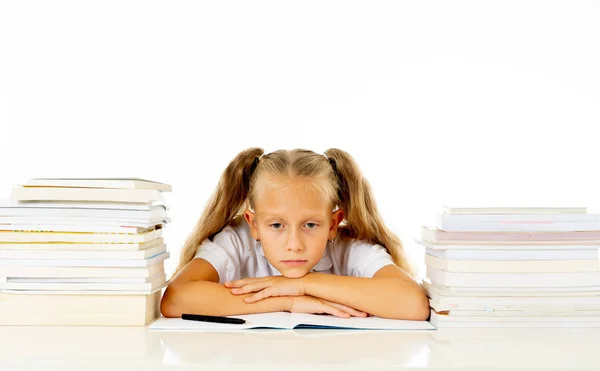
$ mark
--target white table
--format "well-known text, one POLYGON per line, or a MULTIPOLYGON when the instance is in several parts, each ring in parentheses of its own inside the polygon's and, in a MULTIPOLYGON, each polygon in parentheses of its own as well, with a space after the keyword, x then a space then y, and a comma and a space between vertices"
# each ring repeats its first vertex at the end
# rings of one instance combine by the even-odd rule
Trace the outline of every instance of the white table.
POLYGON ((248 369, 257 370, 313 370, 317 369, 338 370, 409 368, 416 369, 491 369, 600 370, 600 329, 442 329, 418 332, 395 331, 311 330, 250 330, 243 332, 217 333, 189 332, 162 332, 150 331, 146 328, 90 327, 0 327, 0 370, 157 370, 161 369, 230 370, 248 369))

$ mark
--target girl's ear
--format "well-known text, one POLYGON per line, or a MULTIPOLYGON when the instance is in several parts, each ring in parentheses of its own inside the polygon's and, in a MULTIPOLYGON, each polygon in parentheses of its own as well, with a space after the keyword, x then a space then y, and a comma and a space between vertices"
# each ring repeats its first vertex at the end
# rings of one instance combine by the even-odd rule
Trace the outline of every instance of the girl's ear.
POLYGON ((333 240, 336 236, 337 232, 337 229, 339 225, 344 219, 345 215, 344 216, 344 211, 340 208, 336 210, 336 211, 332 213, 332 222, 330 227, 329 236, 329 240, 333 240))
POLYGON ((248 224, 251 229, 251 232, 254 239, 257 240, 259 239, 258 233, 258 229, 256 227, 256 214, 248 209, 246 209, 244 213, 244 218, 248 224))

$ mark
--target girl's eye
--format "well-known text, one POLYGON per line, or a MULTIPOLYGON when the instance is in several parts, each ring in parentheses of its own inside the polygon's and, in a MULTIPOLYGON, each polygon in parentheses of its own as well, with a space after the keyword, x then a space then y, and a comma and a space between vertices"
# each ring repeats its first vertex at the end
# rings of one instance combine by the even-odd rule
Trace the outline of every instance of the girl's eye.
POLYGON ((313 229, 317 227, 318 225, 315 223, 306 223, 306 225, 310 228, 308 229, 313 229))
POLYGON ((275 229, 280 229, 281 225, 281 223, 274 223, 269 226, 273 227, 275 229))

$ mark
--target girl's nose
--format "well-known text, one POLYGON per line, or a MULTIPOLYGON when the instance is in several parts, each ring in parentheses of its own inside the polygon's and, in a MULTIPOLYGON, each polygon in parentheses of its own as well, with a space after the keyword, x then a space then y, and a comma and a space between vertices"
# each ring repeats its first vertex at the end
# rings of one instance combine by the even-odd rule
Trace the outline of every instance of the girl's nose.
POLYGON ((303 244, 300 238, 299 233, 299 232, 291 230, 290 233, 287 245, 287 249, 290 251, 301 251, 303 248, 303 244))

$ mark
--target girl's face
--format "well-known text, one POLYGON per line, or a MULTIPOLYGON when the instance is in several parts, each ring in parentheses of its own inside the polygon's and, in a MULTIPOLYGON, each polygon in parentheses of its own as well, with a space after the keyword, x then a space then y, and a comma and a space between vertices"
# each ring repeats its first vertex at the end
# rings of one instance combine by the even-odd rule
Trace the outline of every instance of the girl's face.
POLYGON ((290 278, 300 278, 310 272, 323 256, 328 240, 334 238, 338 225, 343 219, 343 213, 342 209, 332 212, 332 205, 326 200, 312 181, 304 179, 293 179, 269 176, 265 174, 256 182, 257 190, 254 213, 246 209, 245 217, 251 228, 255 239, 260 238, 264 254, 271 264, 284 276, 290 278))

